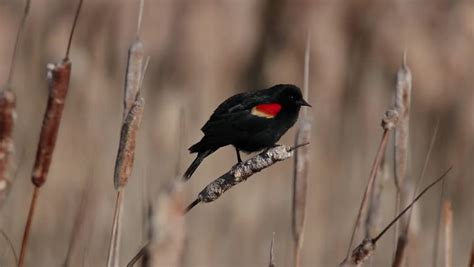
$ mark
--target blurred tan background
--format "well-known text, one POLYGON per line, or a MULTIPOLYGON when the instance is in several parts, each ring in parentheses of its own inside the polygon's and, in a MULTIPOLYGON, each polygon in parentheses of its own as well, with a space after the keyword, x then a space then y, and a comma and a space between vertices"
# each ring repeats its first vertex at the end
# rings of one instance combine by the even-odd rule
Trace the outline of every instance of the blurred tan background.
MULTIPOLYGON (((175 178, 177 167, 182 173, 194 157, 186 149, 201 138, 200 128, 217 105, 232 94, 282 83, 293 83, 302 87, 305 38, 309 29, 311 36, 310 100, 313 123, 306 231, 303 253, 303 266, 335 266, 344 258, 353 224, 381 134, 380 119, 392 102, 395 75, 405 50, 413 75, 410 173, 413 179, 419 175, 436 121, 440 119, 440 129, 425 179, 425 185, 452 164, 454 168, 445 186, 445 198, 453 200, 454 220, 454 266, 466 266, 474 234, 474 87, 474 2, 467 0, 450 1, 440 0, 367 0, 359 1, 219 0, 146 0, 141 35, 147 55, 151 57, 144 88, 146 103, 133 174, 126 189, 121 254, 122 263, 127 262, 144 242, 147 198, 151 200, 165 182, 175 178), (180 110, 184 111, 184 128, 180 128, 180 110)), ((84 186, 88 190, 84 220, 77 245, 72 252, 73 266, 104 266, 106 259, 114 206, 113 171, 118 144, 122 112, 122 96, 127 50, 134 36, 138 1, 85 0, 71 49, 73 68, 71 84, 48 181, 42 189, 33 225, 27 266, 58 266, 63 263, 84 186)), ((215 203, 198 206, 187 215, 187 236, 184 266, 266 266, 272 232, 276 233, 276 266, 292 266, 291 216, 292 160, 288 160, 262 172, 227 193, 215 203)), ((9 198, 0 212, 0 227, 12 240, 18 253, 32 191, 30 176, 47 95, 46 63, 59 61, 63 57, 77 1, 33 0, 13 82, 18 98, 18 118, 15 133, 15 180, 9 198)), ((433 266, 432 255, 441 191, 439 185, 420 200, 413 225, 417 234, 408 256, 409 266, 433 266)), ((0 83, 6 80, 15 36, 25 1, 0 0, 0 83)), ((235 161, 235 151, 229 147, 220 150, 205 161, 185 188, 187 201, 191 201, 206 184, 225 172, 235 161)), ((388 266, 392 259, 393 241, 391 230, 379 243, 371 266, 388 266)), ((394 185, 391 177, 386 179, 382 202, 384 213, 382 225, 387 224, 394 214, 394 185)), ((0 244, 0 266, 14 266, 14 260, 3 239, 0 244)), ((291 145, 295 135, 291 129, 280 142, 291 145)))

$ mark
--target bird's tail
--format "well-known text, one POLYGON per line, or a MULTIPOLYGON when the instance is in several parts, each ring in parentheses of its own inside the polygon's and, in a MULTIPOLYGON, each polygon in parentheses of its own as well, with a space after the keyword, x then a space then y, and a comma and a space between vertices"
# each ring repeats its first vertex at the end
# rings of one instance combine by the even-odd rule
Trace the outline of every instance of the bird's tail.
POLYGON ((199 152, 197 156, 193 162, 191 164, 186 171, 183 176, 184 180, 186 181, 190 179, 192 175, 204 159, 205 158, 215 151, 215 150, 210 149, 202 152, 199 152))

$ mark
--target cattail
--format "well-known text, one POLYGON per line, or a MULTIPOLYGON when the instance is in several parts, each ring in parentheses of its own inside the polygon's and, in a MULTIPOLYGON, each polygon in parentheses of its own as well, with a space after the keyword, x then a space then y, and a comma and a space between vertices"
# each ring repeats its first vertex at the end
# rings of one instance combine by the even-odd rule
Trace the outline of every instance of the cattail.
POLYGON ((116 190, 120 191, 121 189, 125 187, 131 174, 134 160, 137 133, 139 128, 140 127, 144 109, 144 99, 138 94, 128 113, 123 122, 121 131, 119 147, 116 162, 114 176, 114 183, 116 190))
POLYGON ((23 266, 25 261, 27 244, 28 244, 29 236, 40 187, 46 182, 56 142, 58 132, 63 112, 70 81, 72 63, 69 59, 69 53, 75 28, 77 23, 83 0, 80 0, 75 15, 74 20, 70 34, 64 59, 60 62, 56 64, 47 64, 48 74, 47 73, 48 82, 48 101, 43 121, 34 164, 32 174, 32 182, 34 187, 27 220, 24 231, 19 259, 18 266, 23 266))
MULTIPOLYGON (((309 159, 309 150, 307 146, 300 148, 295 152, 293 178, 293 191, 292 214, 292 231, 294 243, 294 248, 295 266, 300 266, 301 260, 301 251, 303 243, 306 212, 306 206, 309 159)), ((295 141, 295 145, 309 143, 311 138, 311 123, 306 108, 302 114, 297 130, 295 141)), ((309 93, 309 74, 310 52, 310 38, 308 34, 305 55, 304 78, 304 99, 308 99, 309 93)))
POLYGON ((32 175, 32 182, 37 187, 41 187, 46 182, 52 157, 63 112, 69 84, 71 69, 71 62, 67 59, 57 64, 48 64, 49 93, 47 106, 40 135, 37 152, 32 175))
MULTIPOLYGON (((410 210, 406 222, 406 224, 399 235, 395 252, 395 255, 392 266, 401 266, 405 257, 405 254, 408 241, 408 236, 411 218, 412 218, 412 210, 410 210)), ((416 183, 413 194, 413 198, 415 198, 418 189, 422 183, 429 161, 434 144, 436 139, 438 128, 438 122, 433 133, 430 144, 429 143, 429 148, 425 157, 425 161, 420 175, 416 183)))
POLYGON ((396 89, 395 102, 394 104, 395 108, 399 114, 399 124, 395 131, 395 180, 398 190, 400 190, 403 182, 407 174, 408 165, 409 143, 409 129, 410 107, 411 100, 412 78, 411 72, 406 62, 406 55, 404 55, 403 62, 397 74, 396 89))
POLYGON ((143 66, 144 50, 142 41, 137 37, 131 45, 128 52, 128 58, 124 91, 124 106, 123 115, 124 121, 127 116, 130 110, 134 104, 136 100, 139 89, 141 85, 143 66))
POLYGON ((138 130, 140 127, 144 109, 144 99, 140 93, 143 82, 144 75, 148 64, 148 60, 143 66, 143 58, 144 54, 143 45, 139 38, 143 9, 143 0, 140 1, 136 36, 129 49, 125 82, 123 106, 124 107, 122 124, 121 128, 119 145, 114 172, 114 186, 117 192, 114 213, 112 231, 107 262, 107 267, 114 267, 119 265, 119 256, 121 227, 123 203, 123 193, 124 189, 127 184, 132 172, 135 155, 136 142, 138 130))
MULTIPOLYGON (((397 214, 400 206, 406 196, 404 182, 407 176, 409 160, 409 129, 410 107, 411 100, 412 80, 411 72, 406 62, 406 52, 404 55, 402 64, 397 74, 395 98, 395 102, 394 105, 399 114, 399 124, 395 131, 394 156, 394 176, 396 188, 396 203, 395 214, 397 214)), ((396 238, 398 235, 399 223, 396 224, 394 233, 396 238)), ((402 240, 408 238, 405 236, 400 236, 402 240)))
POLYGON ((9 74, 5 86, 0 91, 0 207, 1 207, 8 194, 10 188, 11 180, 8 173, 10 164, 10 158, 14 151, 14 145, 12 137, 16 118, 16 96, 12 89, 13 88, 12 84, 13 74, 14 73, 16 60, 20 43, 21 43, 22 35, 30 7, 30 0, 27 0, 26 3, 21 21, 18 29, 11 60, 9 74))
POLYGON ((16 104, 15 94, 10 90, 7 89, 0 91, 0 208, 7 196, 10 187, 11 181, 8 172, 10 161, 11 156, 14 151, 14 146, 12 137, 13 133, 13 129, 15 124, 16 114, 15 108, 16 104))

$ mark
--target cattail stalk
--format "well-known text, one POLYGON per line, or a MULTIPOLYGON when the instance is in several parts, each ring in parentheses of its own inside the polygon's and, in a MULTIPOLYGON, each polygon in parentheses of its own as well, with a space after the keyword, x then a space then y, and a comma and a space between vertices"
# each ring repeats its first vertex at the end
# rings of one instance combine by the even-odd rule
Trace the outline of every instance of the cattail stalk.
POLYGON ((444 258, 445 263, 444 267, 452 267, 453 243, 453 214, 452 205, 450 200, 445 200, 443 207, 444 229, 444 242, 445 240, 444 253, 445 257, 444 258))
MULTIPOLYGON (((409 129, 410 107, 411 100, 412 80, 411 72, 406 62, 406 52, 403 58, 403 62, 397 74, 395 101, 394 105, 400 116, 399 124, 395 132, 394 157, 394 176, 396 188, 396 203, 395 214, 399 213, 399 208, 401 204, 406 196, 405 180, 408 174, 409 154, 409 129)), ((399 236, 399 222, 395 227, 395 238, 399 237, 402 240, 406 239, 406 236, 399 236)))
POLYGON ((144 108, 144 98, 139 94, 143 83, 144 74, 146 70, 148 62, 143 66, 144 51, 143 44, 139 38, 139 33, 141 26, 143 7, 143 0, 140 2, 136 36, 129 49, 124 89, 123 114, 119 145, 114 172, 114 187, 117 192, 114 213, 112 230, 107 261, 107 267, 114 267, 119 266, 120 245, 120 241, 124 191, 132 172, 134 160, 137 135, 141 124, 144 108))
POLYGON ((471 246, 471 250, 470 259, 468 267, 470 267, 474 266, 474 241, 471 246))
POLYGON ((275 236, 275 232, 273 232, 272 237, 272 239, 270 245, 269 262, 269 267, 276 267, 275 263, 274 262, 274 246, 275 236))
MULTIPOLYGON (((406 251, 408 240, 408 236, 411 218, 412 218, 412 210, 410 210, 407 217, 406 224, 402 230, 401 234, 398 238, 396 250, 394 259, 392 264, 394 267, 398 267, 402 266, 406 251)), ((416 183, 412 198, 415 198, 417 192, 423 181, 425 173, 427 168, 437 135, 439 122, 437 122, 435 129, 433 133, 425 159, 423 167, 420 175, 416 183)))
POLYGON ((81 201, 76 215, 74 220, 74 224, 72 228, 72 233, 69 242, 66 255, 63 266, 66 267, 71 266, 71 257, 73 252, 77 245, 77 243, 80 237, 80 233, 86 218, 85 217, 86 210, 90 191, 89 189, 91 184, 91 179, 92 178, 88 177, 86 182, 82 189, 81 201))
POLYGON ((15 249, 11 240, 6 233, 2 230, 0 230, 0 233, 1 235, 5 240, 7 242, 12 253, 12 255, 15 261, 15 265, 18 265, 18 258, 15 249))
POLYGON ((367 209, 367 215, 365 221, 365 237, 367 238, 374 235, 379 229, 382 219, 382 206, 381 199, 385 181, 388 180, 389 172, 389 168, 386 156, 384 155, 381 160, 379 174, 380 178, 375 180, 372 191, 369 197, 369 201, 367 209))
POLYGON ((27 0, 17 33, 11 60, 9 74, 5 85, 0 92, 0 207, 1 207, 8 194, 11 184, 11 180, 8 173, 8 168, 9 170, 11 156, 14 151, 14 145, 12 136, 16 118, 16 96, 12 89, 12 82, 18 50, 20 45, 27 17, 29 13, 30 5, 31 0, 27 0))
POLYGON ((433 260, 432 258, 433 263, 432 265, 433 267, 437 267, 438 265, 438 258, 439 238, 440 230, 442 215, 442 207, 444 200, 445 185, 445 181, 443 181, 441 188, 441 192, 438 207, 437 221, 435 229, 436 229, 435 232, 433 246, 433 260))
MULTIPOLYGON (((303 243, 306 212, 306 207, 309 159, 309 150, 306 146, 300 148, 295 152, 293 178, 293 191, 292 214, 292 230, 294 245, 294 257, 295 261, 294 266, 299 267, 301 264, 301 251, 303 243)), ((305 143, 309 143, 311 138, 311 124, 310 119, 305 109, 302 114, 297 130, 295 141, 295 145, 305 143)), ((309 74, 310 52, 310 38, 308 33, 305 55, 304 78, 304 98, 308 101, 309 89, 309 74)))

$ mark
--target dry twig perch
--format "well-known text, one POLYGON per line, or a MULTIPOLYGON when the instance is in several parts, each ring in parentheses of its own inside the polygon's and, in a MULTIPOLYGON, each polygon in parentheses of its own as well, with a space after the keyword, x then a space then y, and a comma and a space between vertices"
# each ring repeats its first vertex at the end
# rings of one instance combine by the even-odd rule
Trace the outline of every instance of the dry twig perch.
POLYGON ((246 180, 254 174, 278 162, 289 158, 293 156, 294 150, 308 144, 304 144, 293 147, 289 147, 284 145, 278 145, 262 152, 251 158, 233 166, 230 171, 216 179, 207 186, 199 193, 197 198, 186 208, 185 213, 191 210, 195 206, 201 202, 211 202, 216 200, 225 192, 234 186, 246 180))

